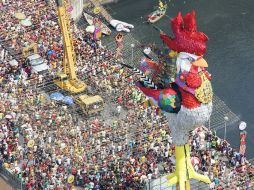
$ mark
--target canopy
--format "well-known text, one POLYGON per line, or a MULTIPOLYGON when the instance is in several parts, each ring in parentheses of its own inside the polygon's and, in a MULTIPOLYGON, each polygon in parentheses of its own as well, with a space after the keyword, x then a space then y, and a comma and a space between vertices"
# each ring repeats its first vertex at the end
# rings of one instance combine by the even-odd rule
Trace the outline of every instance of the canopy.
POLYGON ((72 12, 74 8, 72 7, 74 6, 70 6, 69 8, 68 6, 67 12, 70 13, 72 12))
POLYGON ((5 168, 9 168, 9 164, 8 163, 4 163, 3 166, 5 168))
POLYGON ((65 96, 62 101, 66 104, 69 105, 75 104, 74 103, 73 98, 69 96, 65 96))
POLYGON ((151 49, 150 47, 147 47, 143 50, 146 55, 150 54, 152 50, 151 49))
POLYGON ((56 93, 52 93, 50 96, 51 99, 53 100, 60 101, 64 99, 64 95, 58 92, 54 92, 56 93))
POLYGON ((22 20, 26 18, 26 15, 24 13, 20 12, 16 12, 14 16, 16 16, 14 17, 20 20, 22 20))
POLYGON ((12 119, 12 115, 8 114, 4 117, 7 119, 12 119))

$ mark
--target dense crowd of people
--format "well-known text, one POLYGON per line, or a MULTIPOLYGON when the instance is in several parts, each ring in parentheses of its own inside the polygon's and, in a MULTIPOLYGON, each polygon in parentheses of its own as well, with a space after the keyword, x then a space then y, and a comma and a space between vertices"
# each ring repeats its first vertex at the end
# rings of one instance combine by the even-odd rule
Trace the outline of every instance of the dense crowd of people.
POLYGON ((192 153, 191 151, 192 158, 198 158, 199 162, 194 161, 194 166, 195 170, 200 171, 209 176, 212 182, 210 185, 210 189, 250 189, 250 187, 254 185, 249 182, 253 179, 252 168, 251 164, 247 161, 245 156, 242 155, 231 147, 229 143, 215 136, 212 132, 207 130, 203 131, 198 130, 194 131, 192 142, 192 153), (243 181, 248 181, 249 183, 243 183, 243 181))
MULTIPOLYGON (((44 1, 10 1, 0 4, 0 34, 1 38, 0 57, 0 159, 1 165, 14 175, 21 177, 27 189, 71 189, 75 186, 87 189, 107 189, 118 190, 132 189, 139 190, 152 180, 163 174, 174 172, 174 148, 167 123, 164 117, 157 112, 155 108, 144 104, 146 98, 134 85, 135 78, 129 75, 129 71, 121 66, 115 59, 114 54, 99 42, 93 39, 93 35, 80 30, 72 22, 77 63, 76 70, 78 77, 88 84, 91 93, 99 94, 104 98, 106 103, 113 104, 118 108, 118 114, 106 119, 99 116, 84 119, 69 107, 52 101, 47 94, 40 91, 31 85, 31 77, 23 67, 23 59, 20 55, 22 48, 32 43, 37 43, 39 53, 47 62, 50 67, 50 76, 61 70, 61 61, 63 53, 63 45, 54 5, 46 5, 44 1), (16 12, 23 12, 27 16, 31 16, 32 26, 28 27, 22 26, 14 16, 16 12), (8 63, 14 58, 20 64, 13 66, 8 63)), ((209 189, 251 189, 251 167, 245 157, 230 147, 228 143, 220 139, 204 128, 199 128, 190 135, 191 153, 192 159, 197 158, 198 162, 193 163, 195 170, 208 175, 212 181, 209 189)), ((34 76, 40 83, 45 80, 42 76, 34 76)))

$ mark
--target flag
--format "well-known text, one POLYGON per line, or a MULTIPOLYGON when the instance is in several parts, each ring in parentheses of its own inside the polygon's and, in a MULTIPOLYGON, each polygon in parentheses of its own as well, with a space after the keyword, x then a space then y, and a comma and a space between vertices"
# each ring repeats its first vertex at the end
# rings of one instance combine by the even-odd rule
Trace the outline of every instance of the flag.
POLYGON ((94 39, 97 40, 101 38, 102 34, 101 29, 99 28, 95 28, 94 35, 94 39))
POLYGON ((240 133, 240 148, 239 152, 241 155, 245 155, 246 145, 246 140, 247 132, 244 130, 243 129, 240 133))

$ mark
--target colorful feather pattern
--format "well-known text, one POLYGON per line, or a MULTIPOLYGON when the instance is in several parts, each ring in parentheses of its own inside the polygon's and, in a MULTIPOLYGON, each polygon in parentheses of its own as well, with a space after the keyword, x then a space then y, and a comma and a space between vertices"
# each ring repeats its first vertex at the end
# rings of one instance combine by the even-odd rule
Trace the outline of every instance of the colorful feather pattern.
POLYGON ((145 75, 151 77, 149 78, 153 78, 156 77, 159 73, 160 75, 160 65, 158 63, 147 58, 143 58, 141 61, 140 69, 145 75))
POLYGON ((154 102, 156 106, 157 106, 163 111, 170 113, 177 113, 180 109, 181 105, 181 101, 175 90, 171 88, 159 89, 152 89, 144 87, 140 82, 136 84, 141 91, 154 102))

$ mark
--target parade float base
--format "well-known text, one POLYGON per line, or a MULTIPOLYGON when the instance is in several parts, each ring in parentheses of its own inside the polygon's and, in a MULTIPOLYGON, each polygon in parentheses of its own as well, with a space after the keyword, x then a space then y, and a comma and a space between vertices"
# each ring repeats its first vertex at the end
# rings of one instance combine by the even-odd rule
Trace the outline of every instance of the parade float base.
MULTIPOLYGON (((154 180, 151 180, 150 185, 150 189, 149 186, 149 182, 146 186, 146 189, 155 190, 176 190, 176 185, 170 185, 168 182, 167 175, 164 175, 154 180)), ((190 183, 191 189, 200 190, 205 190, 209 189, 209 185, 206 184, 202 182, 200 182, 196 180, 190 180, 190 183)))

